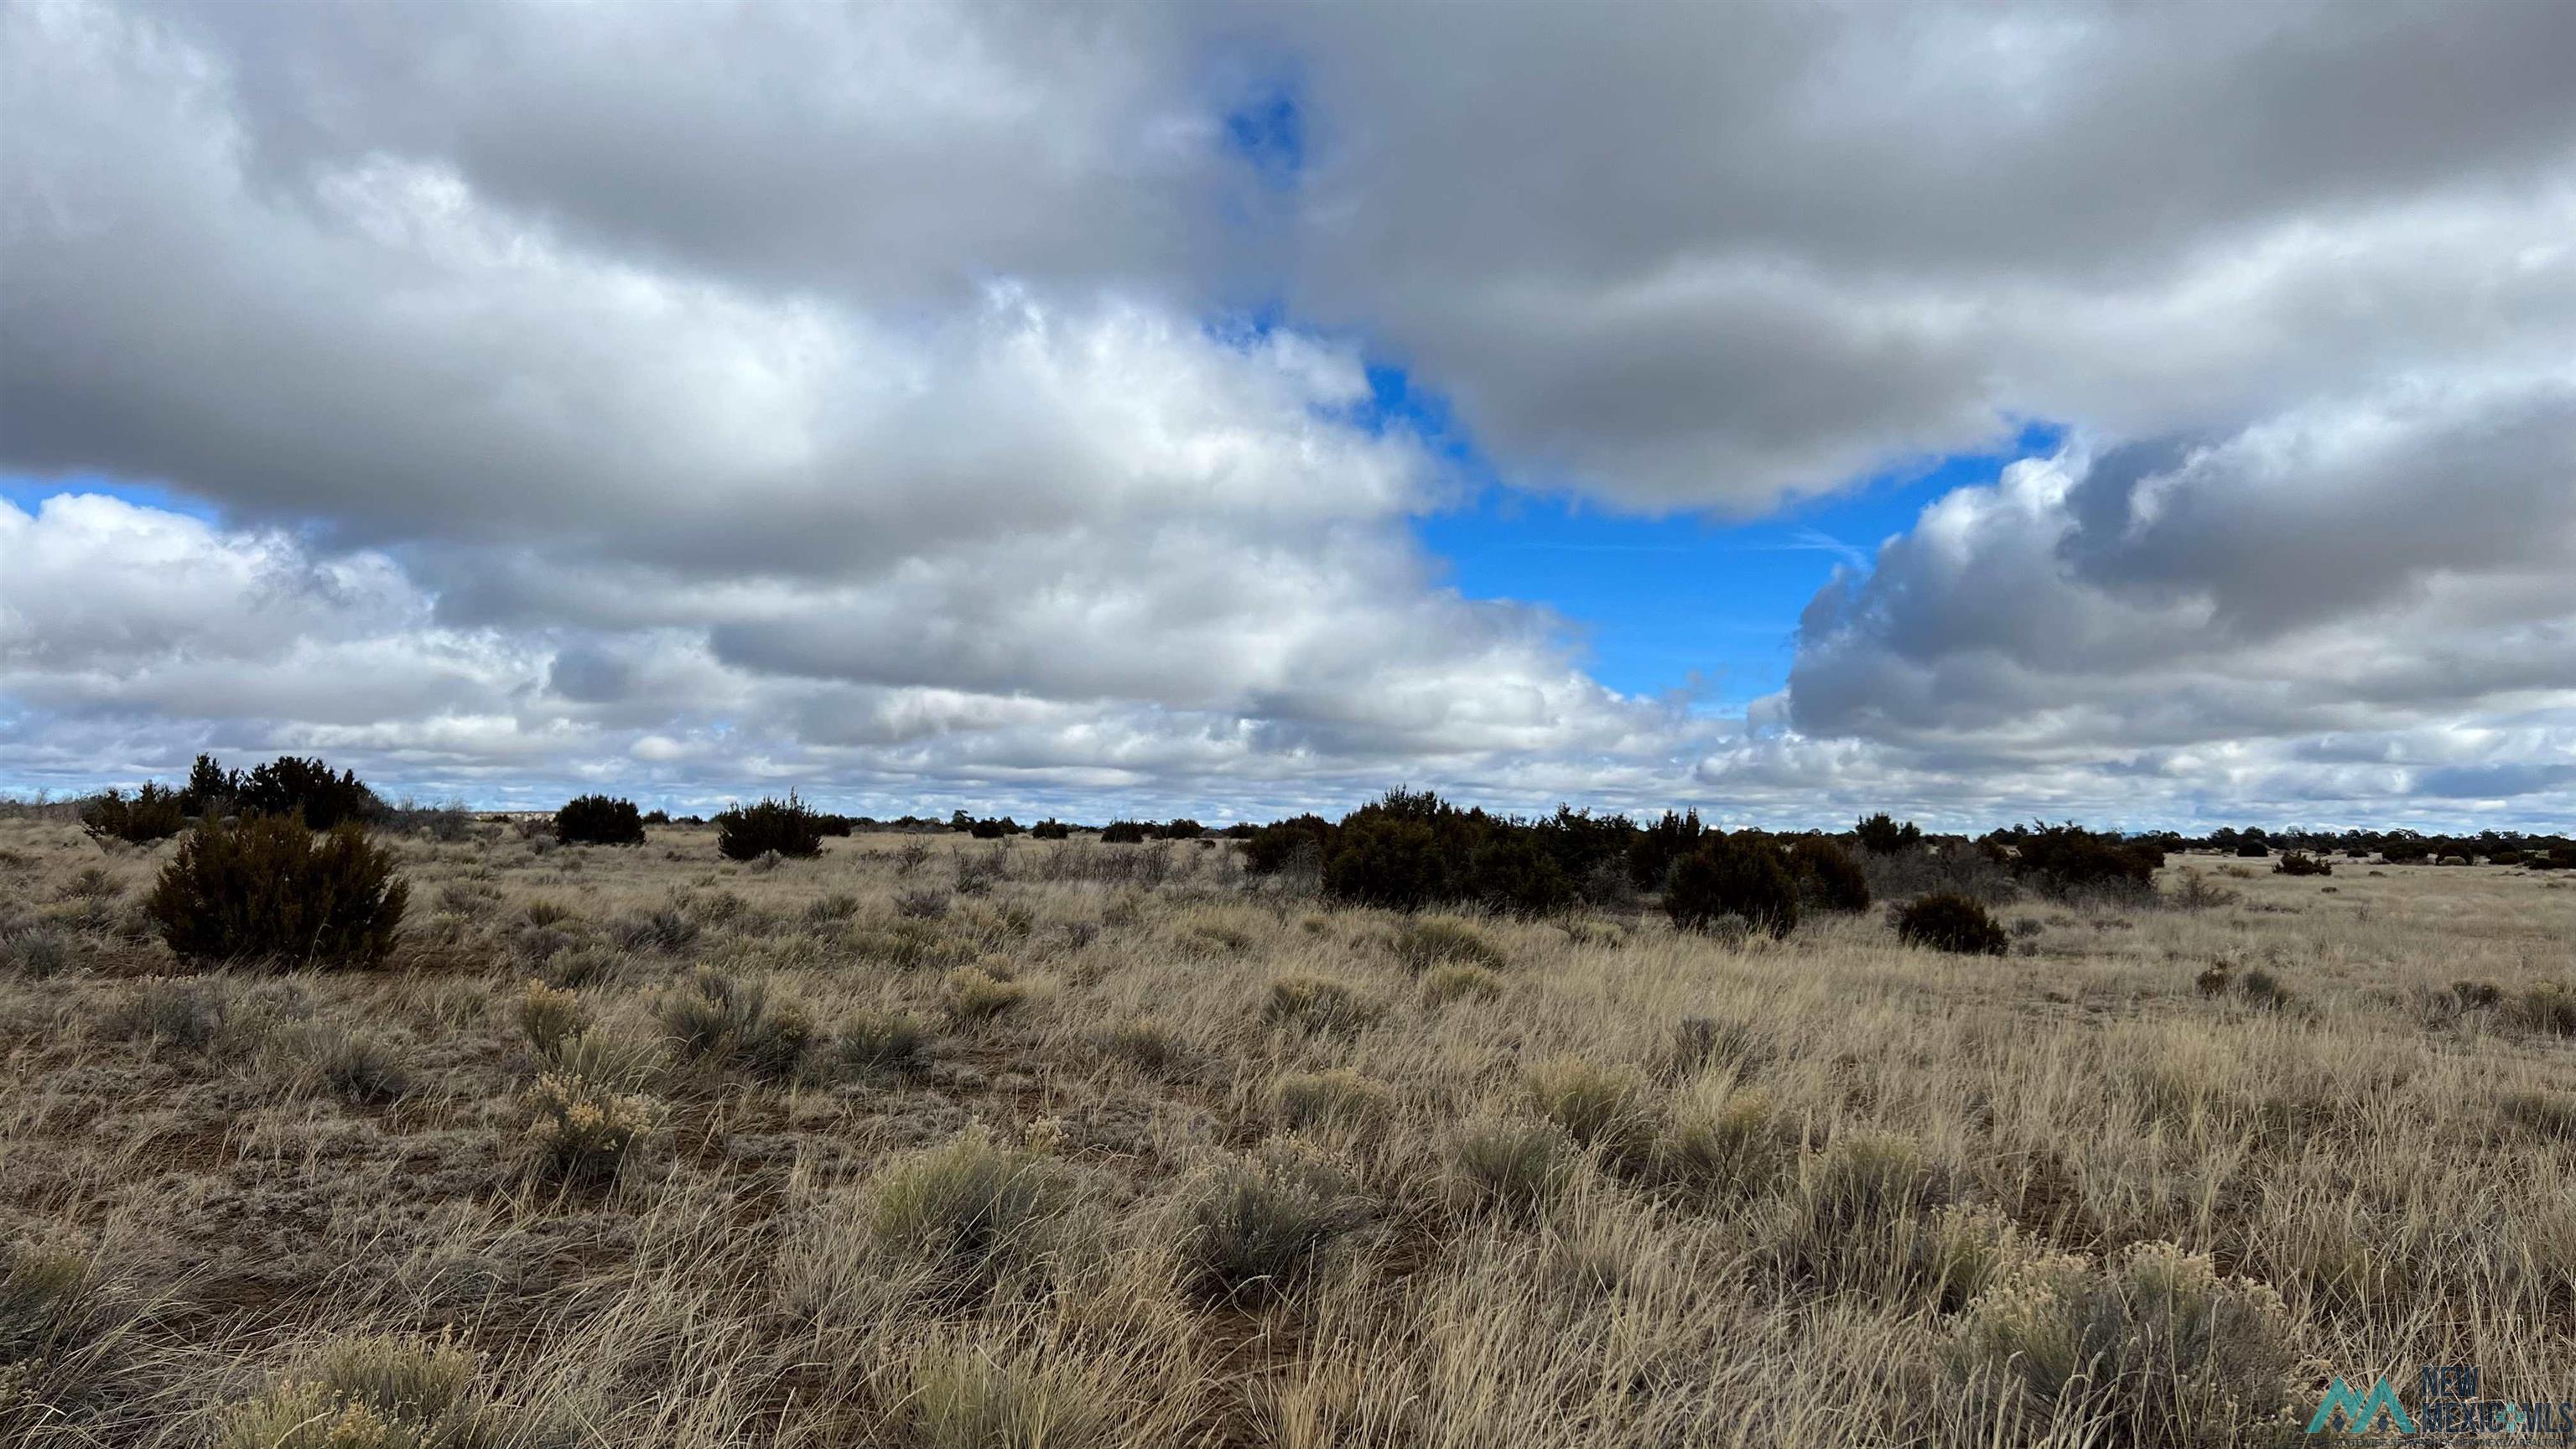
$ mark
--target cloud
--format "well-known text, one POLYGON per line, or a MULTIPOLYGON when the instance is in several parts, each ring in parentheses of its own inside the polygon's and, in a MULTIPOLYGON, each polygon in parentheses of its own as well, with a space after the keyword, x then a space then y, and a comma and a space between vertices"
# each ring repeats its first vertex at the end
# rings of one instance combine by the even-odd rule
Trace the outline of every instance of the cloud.
POLYGON ((1881 548, 1869 574, 1844 572, 1809 604, 1784 704, 1798 734, 1866 741, 1907 760, 1957 762, 1977 774, 2014 779, 2068 765, 2301 799, 2437 796, 2508 801, 2531 815, 2566 804, 2567 765, 2576 762, 2576 629, 2565 581, 2576 576, 2576 374, 2561 372, 2472 386, 2395 385, 2364 397, 2302 409, 2214 441, 2085 449, 2014 463, 1996 485, 1953 491, 1881 548))
POLYGON ((2265 5, 2227 15, 2097 7, 1724 7, 1618 25, 1577 7, 1302 12, 1279 27, 1303 55, 1317 139, 1297 215, 1300 293, 1320 314, 1366 325, 1454 393, 1463 417, 1528 479, 1651 506, 1759 509, 1783 497, 1831 491, 1903 460, 1999 442, 2029 417, 2076 419, 2118 437, 2231 425, 2402 369, 2565 357, 2576 333, 2576 115, 2552 57, 2576 44, 2576 17, 2557 7, 2510 7, 2463 18, 2454 6, 2265 5))
POLYGON ((2107 8, 1736 7, 1610 17, 1576 7, 382 7, 362 10, 70 1, 0 13, 0 469, 70 482, 34 510, 0 512, 0 731, 32 780, 164 771, 200 744, 344 751, 394 778, 489 793, 613 779, 693 793, 819 782, 873 797, 1329 805, 1403 777, 1514 804, 1687 802, 1808 819, 1908 799, 1964 816, 2038 801, 2189 812, 2238 796, 2366 812, 2412 796, 2558 808, 2568 745, 2569 375, 2576 325, 2576 122, 2562 76, 2576 14, 2557 6, 2272 5, 2224 15, 2107 8), (1546 609, 1459 596, 1407 526, 1458 494, 1455 451, 1381 416, 1373 365, 1443 398, 1504 481, 1644 510, 1755 512, 2063 422, 2079 443, 1948 497, 1810 604, 1788 689, 1738 721, 1606 690, 1546 609), (98 481, 170 489, 214 521, 95 494, 98 481))

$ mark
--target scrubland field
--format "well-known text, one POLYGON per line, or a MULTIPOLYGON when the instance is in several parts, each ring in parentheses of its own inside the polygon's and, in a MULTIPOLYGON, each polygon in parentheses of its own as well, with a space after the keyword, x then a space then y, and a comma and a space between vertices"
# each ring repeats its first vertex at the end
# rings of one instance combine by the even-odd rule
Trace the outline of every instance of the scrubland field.
POLYGON ((283 1446, 1397 1446, 2202 1444, 2298 1441, 2325 1382, 2473 1362, 2489 1397, 2576 1398, 2576 896, 2563 873, 2343 862, 2324 880, 2177 856, 2222 898, 2198 909, 2008 902, 2009 955, 1953 956, 1902 947, 1880 913, 1810 917, 1789 937, 1677 933, 1652 906, 1528 921, 1331 908, 1287 878, 1245 876, 1229 842, 1130 845, 860 833, 807 862, 727 864, 706 829, 657 828, 644 848, 559 847, 490 821, 449 842, 390 836, 412 894, 401 945, 384 970, 188 973, 143 928, 138 901, 176 845, 102 847, 63 819, 0 820, 0 1221, 11 1247, 0 1319, 0 1432, 29 1444, 283 1446))

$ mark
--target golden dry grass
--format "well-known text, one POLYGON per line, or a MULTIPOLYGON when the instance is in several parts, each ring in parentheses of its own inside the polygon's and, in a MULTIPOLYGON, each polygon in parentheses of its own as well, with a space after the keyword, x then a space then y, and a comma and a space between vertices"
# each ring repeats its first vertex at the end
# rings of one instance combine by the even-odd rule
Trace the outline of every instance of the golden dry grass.
POLYGON ((1785 942, 1678 936, 1655 915, 1417 926, 1247 882, 1222 846, 1013 842, 859 835, 810 863, 727 865, 706 830, 658 828, 644 849, 556 849, 491 823, 460 844, 397 841, 414 906, 391 970, 179 976, 134 909, 169 846, 107 851, 58 819, 0 820, 0 1222, 13 1246, 0 1312, 0 1430, 58 1444, 1591 1446, 2255 1442, 2314 1406, 2317 1383, 2473 1361, 2492 1395, 2576 1398, 2576 1041, 2529 1004, 2576 982, 2576 888, 2519 870, 2341 866, 2330 880, 2227 876, 2234 903, 2194 912, 2008 905, 2015 955, 1968 959, 1903 949, 1878 915, 1812 920, 1785 942), (2101 1387, 2047 1377, 2053 1337, 2079 1311, 2112 1326, 2075 1351, 2101 1387))

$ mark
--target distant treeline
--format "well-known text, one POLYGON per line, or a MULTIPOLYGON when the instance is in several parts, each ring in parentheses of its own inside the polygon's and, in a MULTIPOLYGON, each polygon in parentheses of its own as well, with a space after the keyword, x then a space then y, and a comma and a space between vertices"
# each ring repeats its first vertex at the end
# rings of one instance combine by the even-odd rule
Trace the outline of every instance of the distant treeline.
MULTIPOLYGON (((2207 851, 2248 858, 2288 855, 2576 868, 2576 843, 2564 835, 2488 830, 2471 835, 2228 826, 2205 834, 2096 832, 2071 824, 2018 825, 1977 836, 1934 834, 1880 812, 1839 831, 1720 831, 1691 809, 1642 823, 1627 814, 1566 807, 1534 819, 1461 808, 1431 793, 1399 787, 1334 821, 1311 813, 1261 826, 1245 822, 1212 829, 1193 819, 1111 821, 1095 827, 1047 818, 1031 824, 967 812, 878 818, 817 810, 790 796, 720 813, 714 823, 795 842, 879 830, 964 833, 978 839, 1063 839, 1082 831, 1111 844, 1218 837, 1241 840, 1247 868, 1258 875, 1310 871, 1331 894, 1386 904, 1468 899, 1515 909, 1550 909, 1564 901, 1663 889, 1676 863, 1717 839, 1778 851, 1782 869, 1813 893, 1819 873, 1840 874, 1823 849, 1848 852, 1883 876, 1887 862, 1920 856, 1947 861, 1953 875, 1973 856, 2023 881, 2079 888, 2145 880, 2172 852, 2207 851)), ((317 831, 348 823, 452 835, 472 817, 463 805, 392 804, 354 775, 314 759, 286 756, 244 771, 200 754, 183 785, 146 784, 131 797, 115 789, 81 802, 80 815, 95 833, 138 841, 166 838, 197 818, 291 815, 317 831)), ((566 843, 634 844, 646 826, 708 823, 699 817, 638 811, 631 801, 593 794, 568 802, 554 819, 555 833, 566 843)))

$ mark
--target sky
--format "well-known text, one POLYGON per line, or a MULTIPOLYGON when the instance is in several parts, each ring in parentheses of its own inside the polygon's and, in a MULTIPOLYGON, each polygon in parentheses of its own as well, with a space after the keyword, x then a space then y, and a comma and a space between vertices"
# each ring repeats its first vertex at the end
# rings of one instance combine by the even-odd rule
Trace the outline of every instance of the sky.
POLYGON ((524 808, 599 789, 683 811, 792 788, 835 809, 1237 819, 1345 809, 1401 782, 1503 810, 1696 807, 1725 824, 1834 825, 1882 807, 1951 830, 2043 817, 2135 828, 2233 823, 2563 829, 2576 822, 2576 9, 2562 4, 1453 6, 1016 5, 312 6, 16 0, 0 9, 0 791, 79 791, 180 774, 194 755, 319 754, 397 795, 524 808))

